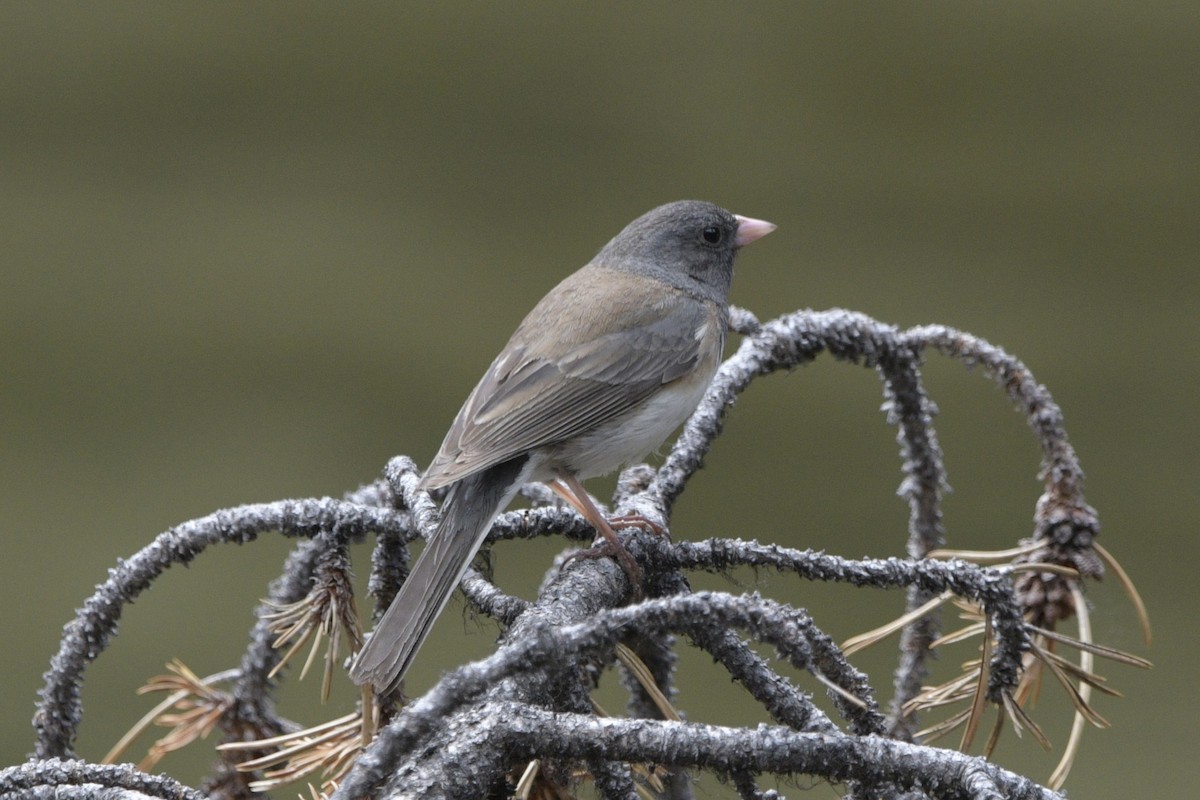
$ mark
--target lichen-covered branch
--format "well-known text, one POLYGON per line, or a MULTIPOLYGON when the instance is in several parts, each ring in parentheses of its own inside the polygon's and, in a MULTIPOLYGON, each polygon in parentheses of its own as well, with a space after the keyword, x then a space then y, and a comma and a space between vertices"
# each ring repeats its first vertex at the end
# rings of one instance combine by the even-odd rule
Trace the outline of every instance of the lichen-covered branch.
MULTIPOLYGON (((734 308, 729 324, 745 338, 727 361, 660 468, 634 464, 621 475, 610 507, 618 515, 639 515, 670 533, 671 511, 705 458, 738 396, 758 377, 805 364, 824 353, 879 373, 888 422, 897 428, 901 496, 908 502, 908 559, 856 559, 731 539, 675 540, 645 531, 624 532, 621 538, 644 574, 643 600, 627 606, 633 593, 626 572, 606 557, 554 563, 532 601, 505 594, 484 573, 469 569, 462 585, 470 603, 502 626, 502 641, 490 657, 451 670, 430 690, 402 707, 376 702, 384 725, 338 785, 338 797, 506 798, 522 774, 565 793, 584 771, 601 798, 636 798, 654 764, 666 798, 692 797, 687 768, 713 771, 745 798, 778 798, 757 786, 756 774, 801 774, 849 786, 853 797, 1060 798, 1054 793, 977 757, 912 744, 915 703, 940 626, 936 612, 906 615, 889 714, 883 717, 875 687, 820 627, 820 615, 751 593, 691 592, 688 573, 745 566, 774 569, 803 579, 906 591, 909 612, 947 592, 977 604, 989 643, 977 678, 983 697, 1012 711, 1029 646, 1028 620, 1047 628, 1072 612, 1078 579, 1102 572, 1091 545, 1099 523, 1082 495, 1082 473, 1056 404, 1020 361, 981 339, 940 325, 901 330, 856 313, 799 311, 762 324, 750 312, 734 308), (1040 448, 1046 489, 1035 508, 1037 550, 1018 559, 1071 566, 1079 575, 1042 567, 1036 572, 925 558, 946 541, 941 504, 947 481, 933 419, 937 409, 922 385, 920 363, 929 352, 954 358, 997 380, 1025 414, 1040 448), (674 711, 678 651, 687 646, 706 652, 774 723, 751 730, 685 722, 674 711), (620 680, 627 692, 626 719, 594 715, 590 691, 613 675, 617 644, 626 646, 620 680), (801 675, 789 679, 750 644, 768 647, 801 675), (809 680, 829 697, 803 689, 809 680)), ((407 576, 410 543, 436 528, 439 498, 419 489, 420 471, 410 458, 389 460, 382 477, 339 499, 290 500, 229 509, 171 528, 111 571, 66 629, 40 694, 35 761, 0 772, 0 793, 24 797, 141 796, 201 800, 198 791, 131 769, 57 760, 71 755, 82 710, 80 691, 87 666, 105 651, 124 609, 173 564, 189 562, 214 544, 247 544, 270 530, 301 538, 268 591, 219 723, 227 741, 245 741, 296 728, 274 712, 273 693, 288 655, 281 654, 279 625, 332 609, 346 619, 351 545, 374 533, 369 589, 379 610, 386 607, 407 576)), ((543 486, 529 486, 522 493, 534 507, 502 514, 493 523, 488 542, 556 536, 573 543, 592 541, 594 530, 543 486)), ((210 798, 250 798, 258 785, 237 769, 241 751, 227 750, 204 788, 210 798)), ((357 616, 345 625, 355 643, 362 640, 357 616)), ((332 672, 338 648, 331 643, 325 667, 332 672)), ((339 751, 355 755, 358 739, 339 751)))
POLYGON ((186 564, 213 544, 245 544, 266 531, 276 530, 290 536, 312 536, 341 522, 344 535, 360 537, 370 531, 406 526, 403 516, 391 510, 359 506, 327 498, 312 500, 292 500, 227 509, 174 527, 156 537, 153 542, 109 571, 109 576, 65 627, 58 652, 51 660, 33 722, 37 733, 36 754, 38 758, 66 758, 73 755, 73 742, 82 711, 80 693, 86 667, 106 649, 126 604, 137 598, 165 570, 174 564, 186 564))
POLYGON ((29 762, 0 770, 0 796, 9 800, 65 798, 69 800, 90 800, 100 797, 127 800, 145 800, 152 797, 161 800, 207 800, 204 794, 164 775, 150 775, 129 765, 97 765, 82 761, 49 758, 29 762))
POLYGON ((1028 636, 1011 577, 1005 568, 984 568, 959 560, 944 561, 887 559, 852 560, 813 551, 804 551, 740 540, 712 539, 698 542, 680 542, 672 549, 680 567, 687 569, 701 568, 721 571, 737 565, 766 566, 796 574, 807 579, 881 588, 913 587, 930 596, 946 591, 977 602, 994 618, 1000 644, 993 656, 990 673, 989 698, 999 703, 1002 692, 1016 686, 1023 653, 1028 649, 1028 636))
POLYGON ((596 756, 620 760, 668 762, 728 773, 738 768, 763 773, 812 775, 832 782, 855 781, 870 787, 893 786, 921 790, 936 798, 987 798, 991 800, 1062 800, 1062 796, 979 758, 936 748, 924 747, 877 736, 851 736, 798 732, 786 728, 762 726, 752 730, 688 723, 676 723, 639 719, 614 719, 556 713, 516 703, 495 707, 491 712, 508 720, 503 743, 516 756, 534 753, 569 758, 596 756))

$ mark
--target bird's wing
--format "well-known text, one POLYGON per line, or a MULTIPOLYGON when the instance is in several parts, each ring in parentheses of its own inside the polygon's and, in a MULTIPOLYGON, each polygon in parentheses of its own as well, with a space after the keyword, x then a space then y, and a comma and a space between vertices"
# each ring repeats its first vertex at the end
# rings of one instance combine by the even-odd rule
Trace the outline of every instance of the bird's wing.
POLYGON ((500 356, 494 361, 460 411, 422 482, 427 489, 443 486, 532 449, 571 439, 639 405, 660 387, 693 372, 701 360, 713 357, 714 335, 723 342, 724 322, 715 306, 676 291, 660 303, 639 308, 631 325, 596 336, 588 332, 608 327, 601 322, 608 309, 595 309, 575 321, 567 336, 551 337, 544 331, 562 328, 532 311, 500 356))

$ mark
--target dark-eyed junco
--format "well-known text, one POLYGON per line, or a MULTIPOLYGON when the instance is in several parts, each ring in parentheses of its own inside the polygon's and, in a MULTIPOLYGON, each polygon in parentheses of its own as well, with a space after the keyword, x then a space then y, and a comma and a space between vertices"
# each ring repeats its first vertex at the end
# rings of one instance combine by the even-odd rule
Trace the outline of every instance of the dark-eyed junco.
POLYGON ((728 320, 728 296, 737 249, 775 230, 769 222, 738 216, 708 202, 682 201, 658 207, 630 223, 587 264, 550 291, 529 313, 463 405, 420 485, 428 491, 448 486, 440 522, 400 590, 351 667, 351 679, 386 693, 398 684, 485 537, 491 523, 526 481, 547 481, 613 543, 616 537, 579 482, 642 459, 693 413, 720 363, 728 320))

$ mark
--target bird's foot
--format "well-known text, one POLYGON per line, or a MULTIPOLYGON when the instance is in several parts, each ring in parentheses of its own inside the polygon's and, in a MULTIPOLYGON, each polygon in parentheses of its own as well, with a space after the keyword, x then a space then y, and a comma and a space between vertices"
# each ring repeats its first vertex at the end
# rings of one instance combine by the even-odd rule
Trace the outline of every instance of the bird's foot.
POLYGON ((653 534, 664 537, 670 542, 670 533, 665 527, 650 519, 640 514, 632 514, 608 518, 607 522, 613 530, 623 530, 633 528, 639 528, 653 534))
POLYGON ((561 565, 560 569, 565 569, 575 560, 587 560, 601 558, 613 558, 619 564, 629 580, 634 602, 638 602, 644 598, 643 587, 643 572, 629 551, 616 539, 614 533, 614 540, 606 537, 604 541, 596 543, 589 549, 576 551, 568 556, 561 565))

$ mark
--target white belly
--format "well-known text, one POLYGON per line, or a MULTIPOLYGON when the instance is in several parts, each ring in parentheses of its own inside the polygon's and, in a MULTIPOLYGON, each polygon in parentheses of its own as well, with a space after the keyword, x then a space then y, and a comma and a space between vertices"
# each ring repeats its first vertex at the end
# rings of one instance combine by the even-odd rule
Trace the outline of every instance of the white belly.
POLYGON ((706 373, 678 381, 664 388, 632 411, 556 448, 552 457, 545 462, 545 468, 552 471, 563 469, 576 473, 581 480, 610 473, 628 464, 639 461, 662 444, 673 431, 689 418, 701 400, 715 372, 715 358, 714 369, 706 373))

